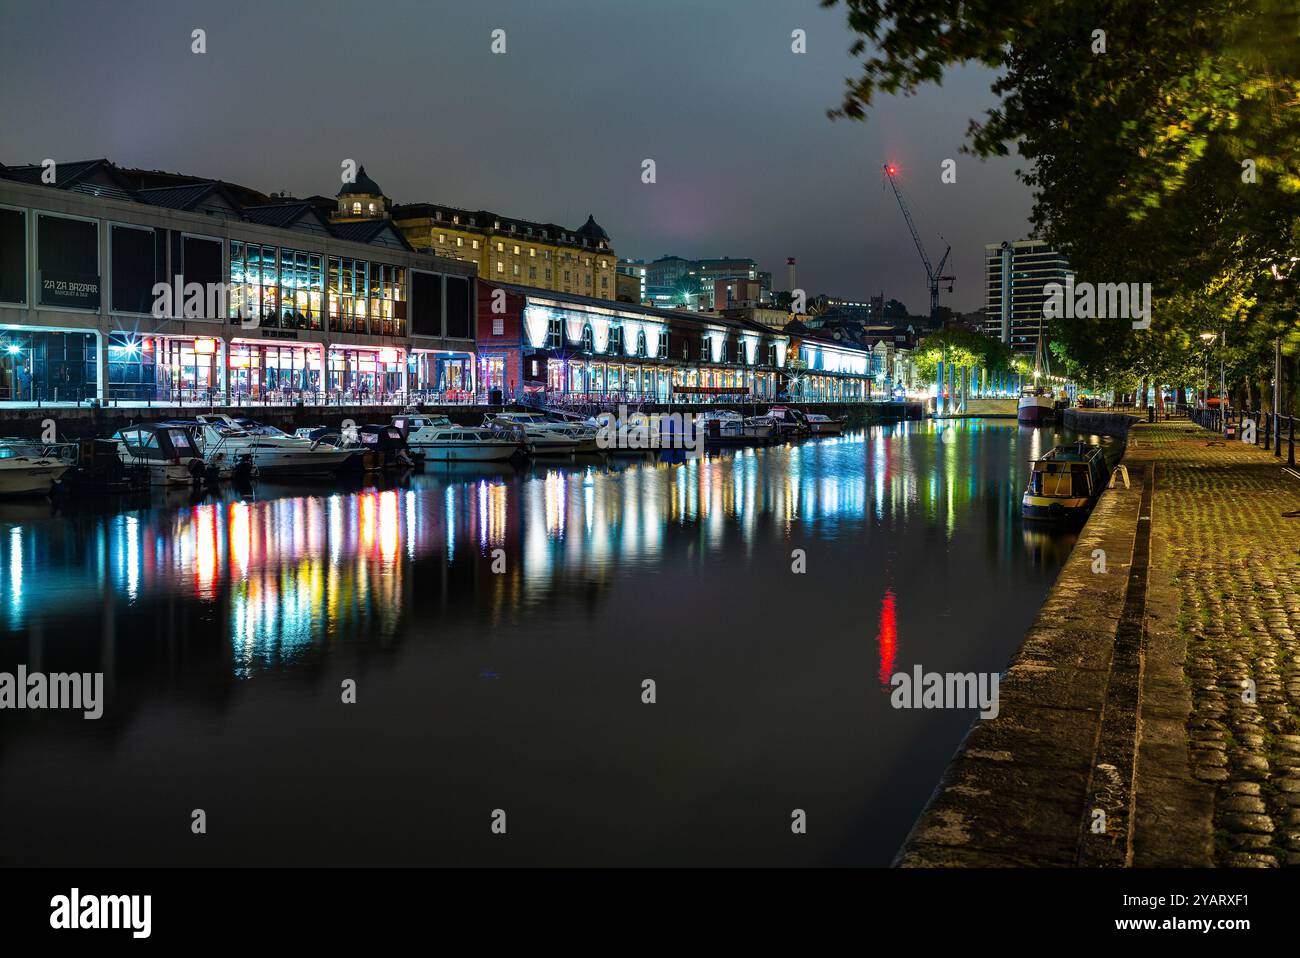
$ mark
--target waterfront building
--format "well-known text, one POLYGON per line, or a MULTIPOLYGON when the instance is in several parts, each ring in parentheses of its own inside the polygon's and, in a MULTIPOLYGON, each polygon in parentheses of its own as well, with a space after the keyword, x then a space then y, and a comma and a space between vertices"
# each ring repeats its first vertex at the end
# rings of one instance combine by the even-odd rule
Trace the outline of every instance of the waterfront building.
POLYGON ((1064 284, 1069 267, 1063 255, 1051 245, 1035 240, 986 244, 986 295, 983 324, 985 334, 1011 347, 1014 352, 1028 354, 1034 353, 1040 332, 1046 337, 1048 324, 1043 315, 1044 285, 1054 282, 1064 284))
MULTIPOLYGON (((57 165, 48 184, 41 166, 0 167, 0 402, 113 402, 370 401, 419 393, 449 397, 473 390, 474 265, 416 252, 385 216, 329 216, 329 208, 369 211, 372 195, 344 186, 336 200, 268 196, 245 187, 189 176, 122 169, 103 159, 57 165), (159 308, 158 283, 176 286, 178 276, 184 288, 170 291, 159 308)), ((357 178, 362 190, 374 186, 367 176, 357 178)))
POLYGON ((479 275, 499 281, 608 300, 617 299, 616 269, 618 261, 607 232, 590 216, 576 229, 504 216, 490 211, 474 211, 427 203, 400 204, 390 207, 377 203, 374 216, 389 216, 415 250, 477 264, 479 275))
POLYGON ((807 332, 786 332, 736 317, 605 301, 480 279, 478 295, 478 380, 483 388, 500 390, 503 398, 543 395, 549 401, 703 402, 723 398, 729 401, 791 399, 807 401, 857 402, 871 398, 871 353, 864 348, 838 343, 807 332))

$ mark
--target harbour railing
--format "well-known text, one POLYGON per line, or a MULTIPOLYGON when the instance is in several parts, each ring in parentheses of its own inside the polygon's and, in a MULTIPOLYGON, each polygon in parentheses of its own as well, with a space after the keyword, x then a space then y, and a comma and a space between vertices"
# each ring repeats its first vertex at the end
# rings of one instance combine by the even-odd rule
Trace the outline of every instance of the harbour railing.
POLYGON ((1263 409, 1253 411, 1231 408, 1208 407, 1195 409, 1191 418, 1200 425, 1228 438, 1241 439, 1246 435, 1245 423, 1254 423, 1254 444, 1272 451, 1275 458, 1282 458, 1282 446, 1285 442, 1288 467, 1295 465, 1295 438, 1296 416, 1275 414, 1263 409))

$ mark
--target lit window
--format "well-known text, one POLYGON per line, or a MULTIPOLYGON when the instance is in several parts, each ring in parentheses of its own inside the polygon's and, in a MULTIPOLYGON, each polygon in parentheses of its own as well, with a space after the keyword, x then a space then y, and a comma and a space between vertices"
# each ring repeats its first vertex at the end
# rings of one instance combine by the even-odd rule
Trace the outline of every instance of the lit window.
POLYGON ((570 271, 566 270, 564 273, 564 281, 566 284, 570 282, 570 271))
POLYGON ((463 247, 463 237, 458 236, 456 239, 456 245, 459 247, 463 247))
POLYGON ((517 245, 513 245, 513 255, 519 255, 520 251, 520 247, 517 245))
POLYGON ((373 215, 376 211, 376 204, 372 202, 369 205, 369 212, 373 215))
POLYGON ((438 236, 438 244, 445 244, 446 238, 445 234, 440 233, 438 236))
POLYGON ((453 215, 452 219, 454 224, 459 224, 460 220, 458 215, 453 215))
POLYGON ((512 271, 514 276, 520 276, 520 266, 516 262, 513 266, 512 271))
POLYGON ((355 201, 352 207, 352 211, 354 215, 361 215, 362 207, 360 201, 355 201))
POLYGON ((529 249, 529 256, 531 257, 535 257, 536 255, 536 249, 531 247, 529 249))
POLYGON ((504 273, 504 265, 502 261, 497 261, 496 268, 497 273, 504 273))
POLYGON ((497 252, 504 252, 504 244, 498 241, 497 246, 497 252))
POLYGON ((545 278, 548 283, 552 280, 552 272, 550 268, 545 269, 545 278))
POLYGON ((480 249, 480 241, 476 239, 472 241, 472 248, 476 250, 480 249))

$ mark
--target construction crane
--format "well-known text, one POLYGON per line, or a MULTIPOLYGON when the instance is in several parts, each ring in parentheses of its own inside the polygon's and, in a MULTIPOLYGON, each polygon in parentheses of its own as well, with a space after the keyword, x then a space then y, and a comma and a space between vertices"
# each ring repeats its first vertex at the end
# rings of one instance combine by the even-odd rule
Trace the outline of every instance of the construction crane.
POLYGON ((937 270, 934 268, 923 244, 910 212, 895 181, 897 168, 891 164, 885 164, 883 170, 892 188, 925 268, 930 298, 930 321, 932 326, 938 326, 939 290, 940 284, 944 282, 949 283, 947 291, 951 292, 955 276, 942 274, 951 251, 951 245, 947 245, 945 252, 939 263, 937 270))

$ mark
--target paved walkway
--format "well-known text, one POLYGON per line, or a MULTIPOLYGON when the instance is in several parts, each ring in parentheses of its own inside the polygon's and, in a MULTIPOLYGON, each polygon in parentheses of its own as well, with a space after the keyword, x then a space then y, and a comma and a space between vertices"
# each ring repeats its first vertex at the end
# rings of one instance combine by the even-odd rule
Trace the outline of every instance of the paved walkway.
POLYGON ((1160 834, 1161 798, 1174 790, 1186 796, 1196 794, 1188 779, 1203 784, 1207 797, 1213 863, 1226 866, 1300 865, 1300 553, 1300 518, 1285 518, 1283 514, 1300 509, 1300 476, 1263 448, 1227 440, 1187 422, 1135 426, 1124 461, 1132 468, 1157 464, 1152 525, 1152 573, 1148 598, 1147 679, 1137 787, 1136 864, 1185 864, 1154 845, 1160 834), (1179 709, 1170 703, 1181 695, 1190 708, 1181 729, 1172 728, 1179 709), (1174 732, 1182 731, 1187 765, 1183 771, 1170 761, 1180 750, 1174 732))
POLYGON ((1104 494, 1003 680, 999 717, 974 724, 897 857, 898 865, 1231 866, 1300 865, 1300 520, 1283 514, 1300 508, 1300 474, 1261 448, 1227 440, 1186 421, 1133 426, 1124 458, 1132 485, 1104 494), (1097 549, 1105 553, 1105 571, 1098 571, 1097 549))

